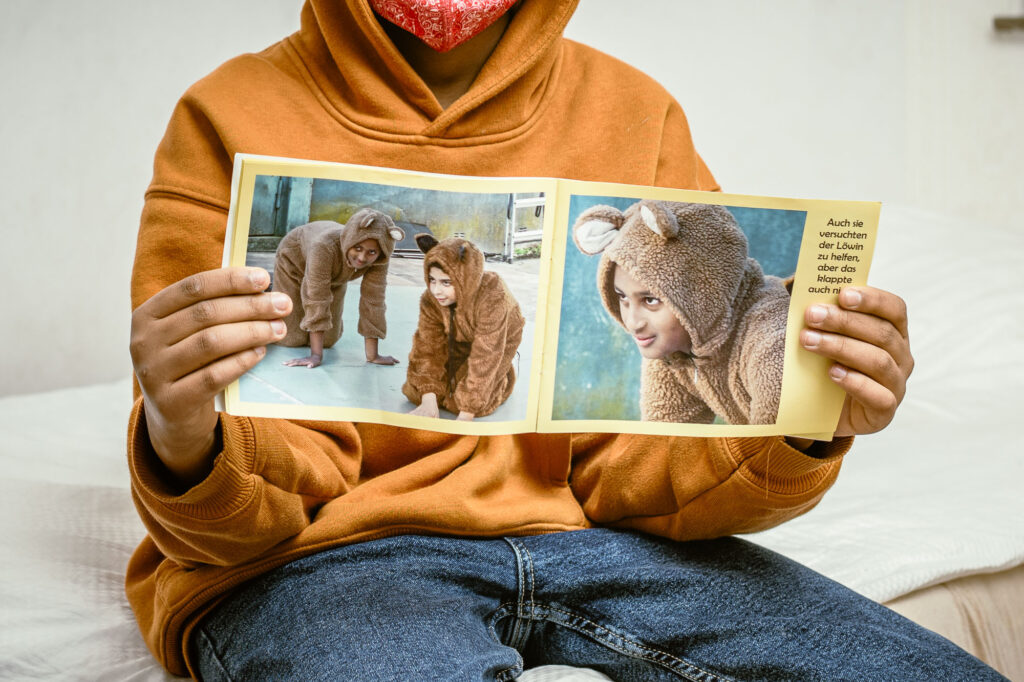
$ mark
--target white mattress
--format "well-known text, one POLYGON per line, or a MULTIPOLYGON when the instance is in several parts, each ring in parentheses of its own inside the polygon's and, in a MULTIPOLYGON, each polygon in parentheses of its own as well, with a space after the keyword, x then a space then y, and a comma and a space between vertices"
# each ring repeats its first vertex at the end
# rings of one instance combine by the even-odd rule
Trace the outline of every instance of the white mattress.
MULTIPOLYGON (((752 539, 813 567, 873 599, 886 600, 954 577, 996 571, 1024 563, 1024 459, 1015 439, 1024 385, 1024 329, 1020 299, 1024 281, 1017 262, 1024 251, 1024 229, 1002 232, 909 209, 885 207, 871 283, 901 292, 910 303, 912 340, 918 364, 898 420, 882 434, 861 438, 848 457, 838 483, 817 508, 803 517, 752 539)), ((109 680, 168 680, 148 654, 123 596, 123 567, 143 531, 129 498, 123 436, 132 394, 129 379, 115 383, 0 399, 0 532, 5 550, 0 558, 0 679, 109 680)))

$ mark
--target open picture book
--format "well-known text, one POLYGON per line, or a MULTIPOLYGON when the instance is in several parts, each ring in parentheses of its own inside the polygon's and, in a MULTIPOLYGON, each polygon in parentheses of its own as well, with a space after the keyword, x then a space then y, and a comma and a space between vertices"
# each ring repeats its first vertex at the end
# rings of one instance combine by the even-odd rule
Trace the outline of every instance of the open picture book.
POLYGON ((697 436, 797 435, 830 439, 842 407, 843 393, 827 376, 828 361, 798 347, 804 311, 813 302, 834 302, 842 285, 865 285, 881 212, 879 203, 775 198, 545 178, 467 177, 249 155, 236 155, 223 264, 259 266, 271 273, 272 288, 293 298, 287 332, 258 365, 223 391, 217 408, 236 415, 381 423, 460 434, 594 431, 697 436))

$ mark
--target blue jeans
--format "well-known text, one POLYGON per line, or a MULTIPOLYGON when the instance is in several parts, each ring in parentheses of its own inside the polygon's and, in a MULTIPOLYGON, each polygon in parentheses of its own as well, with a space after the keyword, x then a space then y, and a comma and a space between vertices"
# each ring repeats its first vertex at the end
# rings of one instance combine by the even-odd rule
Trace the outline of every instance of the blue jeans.
POLYGON ((332 549, 294 562, 248 582, 204 618, 192 637, 193 657, 204 680, 458 681, 515 679, 526 666, 557 664, 594 668, 620 682, 674 680, 992 680, 1004 678, 949 642, 799 564, 738 538, 677 543, 623 531, 597 529, 500 539, 400 536, 332 549))

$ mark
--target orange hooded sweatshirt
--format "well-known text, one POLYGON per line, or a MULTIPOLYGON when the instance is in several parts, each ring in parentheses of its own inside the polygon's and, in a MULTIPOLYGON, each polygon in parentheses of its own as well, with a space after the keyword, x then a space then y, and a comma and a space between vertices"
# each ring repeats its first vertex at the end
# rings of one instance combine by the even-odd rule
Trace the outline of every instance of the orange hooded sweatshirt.
MULTIPOLYGON (((187 640, 192 625, 230 588, 281 564, 333 546, 399 534, 426 533, 483 537, 574 530, 597 524, 637 529, 677 539, 708 538, 770 527, 812 508, 834 480, 849 439, 830 444, 819 459, 791 449, 782 438, 673 438, 604 434, 469 437, 375 425, 220 416, 224 443, 208 478, 183 494, 166 484, 149 442, 140 400, 129 417, 128 454, 134 501, 148 532, 128 564, 126 590, 144 638, 156 658, 173 674, 187 674, 187 640)), ((177 105, 157 154, 141 220, 132 286, 133 306, 186 275, 220 266, 234 153, 241 152, 469 175, 553 176, 694 189, 718 189, 693 147, 682 109, 658 84, 629 66, 560 36, 577 0, 524 0, 469 92, 445 110, 388 39, 365 0, 307 0, 299 31, 260 53, 234 58, 189 89, 177 105)))

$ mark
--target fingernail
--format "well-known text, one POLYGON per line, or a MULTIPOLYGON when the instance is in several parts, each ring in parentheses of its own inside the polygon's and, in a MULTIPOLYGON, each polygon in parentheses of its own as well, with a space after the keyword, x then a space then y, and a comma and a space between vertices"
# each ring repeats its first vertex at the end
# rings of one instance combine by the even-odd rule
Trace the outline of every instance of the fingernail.
POLYGON ((836 381, 840 381, 847 376, 848 373, 846 369, 837 365, 835 365, 829 369, 829 374, 832 379, 836 381))
POLYGON ((254 349, 254 350, 259 358, 261 358, 265 355, 266 351, 266 348, 261 346, 254 349))
POLYGON ((863 298, 860 292, 855 290, 845 290, 843 293, 844 305, 849 308, 856 308, 862 303, 863 298))
POLYGON ((808 320, 812 323, 820 323, 825 320, 828 314, 827 308, 821 305, 813 305, 808 308, 808 320))
POLYGON ((802 337, 803 345, 807 348, 814 348, 818 347, 823 336, 817 332, 809 330, 804 330, 802 337))
POLYGON ((272 330, 275 336, 282 336, 285 332, 286 327, 284 323, 280 320, 272 320, 271 323, 272 330))
POLYGON ((271 293, 272 304, 275 310, 279 312, 284 312, 287 308, 290 301, 289 297, 285 294, 278 292, 271 293))
POLYGON ((268 282, 268 276, 265 270, 259 269, 253 269, 249 271, 249 278, 252 285, 257 288, 261 288, 266 286, 268 282))

